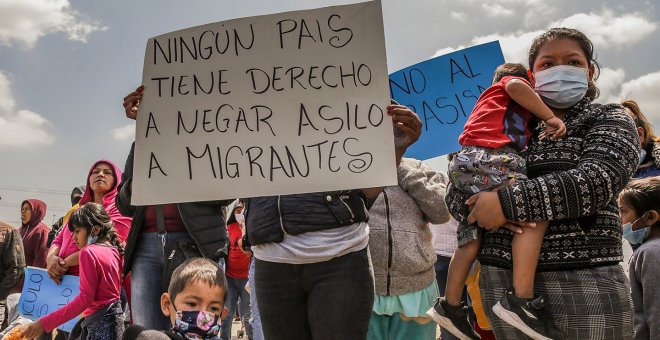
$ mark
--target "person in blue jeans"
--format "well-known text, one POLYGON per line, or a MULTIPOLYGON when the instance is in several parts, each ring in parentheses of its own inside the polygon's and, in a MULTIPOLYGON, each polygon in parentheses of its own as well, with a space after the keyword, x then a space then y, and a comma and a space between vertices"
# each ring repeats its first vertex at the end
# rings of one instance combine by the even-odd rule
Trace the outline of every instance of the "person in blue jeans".
MULTIPOLYGON (((170 324, 163 315, 160 306, 160 297, 165 291, 163 275, 165 265, 163 255, 163 242, 187 242, 199 249, 201 256, 217 263, 220 258, 226 256, 228 241, 224 210, 233 200, 178 203, 155 206, 131 206, 134 152, 134 142, 127 159, 115 203, 121 215, 133 217, 125 248, 124 259, 123 276, 131 275, 131 314, 133 323, 145 327, 146 329, 169 330, 170 324), (159 219, 164 225, 165 233, 160 234, 158 224, 159 219)), ((131 119, 136 119, 137 110, 132 110, 132 106, 124 105, 126 116, 131 119)), ((129 97, 144 89, 140 88, 125 98, 129 97)))
POLYGON ((251 256, 249 252, 243 250, 242 243, 244 218, 242 213, 243 209, 243 202, 239 201, 234 206, 227 223, 227 228, 230 242, 228 255, 226 263, 225 275, 227 280, 227 296, 225 300, 225 306, 228 310, 228 317, 223 320, 221 335, 222 339, 230 339, 234 315, 238 312, 242 323, 245 327, 247 338, 252 340, 252 328, 249 323, 250 315, 250 295, 245 288, 248 281, 248 272, 251 256))
POLYGON ((254 259, 250 262, 249 273, 250 300, 250 307, 251 315, 250 324, 252 328, 253 336, 253 340, 263 340, 265 339, 262 328, 261 323, 260 313, 259 313, 254 280, 254 259))

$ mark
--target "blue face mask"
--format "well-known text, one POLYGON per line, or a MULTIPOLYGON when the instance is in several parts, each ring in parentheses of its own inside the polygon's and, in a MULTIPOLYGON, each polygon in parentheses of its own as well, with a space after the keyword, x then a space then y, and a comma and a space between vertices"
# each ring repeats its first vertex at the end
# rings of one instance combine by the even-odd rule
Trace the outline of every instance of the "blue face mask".
POLYGON ((648 237, 650 233, 651 229, 647 226, 636 230, 632 230, 633 225, 639 221, 643 216, 631 223, 630 222, 623 225, 623 238, 627 240, 630 243, 634 245, 641 245, 648 237))
POLYGON ((91 245, 96 243, 98 239, 98 235, 93 236, 90 234, 87 239, 87 245, 91 245))
POLYGON ((220 320, 219 322, 220 316, 206 311, 176 311, 176 319, 174 327, 172 329, 173 332, 178 334, 185 339, 220 340, 219 335, 221 331, 220 320))
POLYGON ((640 154, 639 165, 643 164, 646 157, 646 153, 647 154, 645 149, 641 149, 640 152, 640 154))
POLYGON ((583 68, 567 65, 558 65, 545 70, 534 73, 535 83, 535 90, 546 104, 553 108, 564 109, 571 107, 580 101, 585 95, 588 88, 588 70, 583 68))

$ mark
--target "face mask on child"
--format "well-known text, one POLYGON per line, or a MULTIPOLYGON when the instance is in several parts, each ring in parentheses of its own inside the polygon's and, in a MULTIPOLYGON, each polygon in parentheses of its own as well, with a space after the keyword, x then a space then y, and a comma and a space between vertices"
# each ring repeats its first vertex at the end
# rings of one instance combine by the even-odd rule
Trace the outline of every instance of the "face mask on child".
POLYGON ((195 339, 216 340, 220 339, 219 335, 221 330, 221 327, 219 322, 220 316, 206 311, 176 311, 176 320, 172 331, 183 337, 185 339, 195 339))
POLYGON ((571 107, 580 101, 584 96, 588 88, 587 70, 583 68, 567 65, 559 65, 534 73, 535 83, 535 90, 542 98, 545 103, 554 108, 563 109, 571 107))
POLYGON ((92 235, 93 229, 90 232, 90 233, 87 238, 87 245, 91 245, 96 243, 98 239, 98 234, 96 235, 92 235))
POLYGON ((244 215, 241 213, 236 213, 235 216, 236 221, 240 224, 244 224, 244 215))
POLYGON ((651 228, 647 226, 636 230, 632 230, 633 225, 643 217, 643 216, 631 223, 630 222, 623 225, 623 238, 625 239, 630 243, 634 245, 641 245, 644 241, 649 236, 651 228))

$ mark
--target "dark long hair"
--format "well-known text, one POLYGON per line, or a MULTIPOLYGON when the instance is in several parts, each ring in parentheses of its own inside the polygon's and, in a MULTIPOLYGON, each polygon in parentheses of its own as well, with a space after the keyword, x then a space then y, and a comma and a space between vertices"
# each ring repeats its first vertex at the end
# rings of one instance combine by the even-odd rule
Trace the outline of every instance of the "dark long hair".
POLYGON ((635 210, 637 216, 640 216, 648 211, 653 210, 660 212, 660 176, 632 180, 628 184, 619 194, 620 199, 628 204, 631 208, 635 210))
POLYGON ((565 28, 552 28, 536 37, 533 41, 529 51, 528 60, 530 70, 533 70, 534 63, 542 46, 549 41, 557 39, 569 39, 577 42, 585 54, 589 67, 593 65, 595 70, 593 80, 589 84, 585 96, 594 100, 599 97, 600 92, 594 83, 598 78, 600 74, 600 67, 595 58, 593 45, 589 38, 581 32, 575 29, 565 28))
POLYGON ((90 202, 85 204, 71 214, 68 224, 69 231, 74 231, 75 228, 82 228, 90 235, 94 227, 99 227, 98 239, 108 241, 118 249, 120 255, 124 254, 124 248, 118 238, 111 219, 101 204, 90 202))

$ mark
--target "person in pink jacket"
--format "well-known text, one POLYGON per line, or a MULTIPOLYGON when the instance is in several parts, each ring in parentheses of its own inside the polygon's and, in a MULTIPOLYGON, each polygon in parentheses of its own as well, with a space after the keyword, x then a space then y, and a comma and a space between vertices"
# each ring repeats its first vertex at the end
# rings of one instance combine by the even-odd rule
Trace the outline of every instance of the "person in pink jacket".
MULTIPOLYGON (((115 198, 117 194, 117 188, 121 180, 122 171, 112 161, 106 160, 99 160, 93 164, 89 171, 86 184, 85 191, 79 203, 80 206, 90 202, 101 204, 108 214, 113 222, 115 230, 120 241, 124 244, 130 228, 131 219, 120 214, 115 205, 115 198)), ((49 250, 47 258, 47 267, 49 275, 57 284, 64 274, 75 275, 79 275, 79 250, 75 243, 72 232, 68 228, 64 227, 54 240, 49 250)))
POLYGON ((100 204, 92 203, 87 203, 73 213, 67 225, 67 230, 72 233, 75 245, 80 249, 79 256, 80 291, 74 299, 64 306, 28 325, 22 332, 23 336, 30 339, 40 336, 44 332, 49 332, 81 314, 85 317, 78 321, 71 334, 70 339, 119 339, 124 331, 123 313, 120 303, 120 290, 123 246, 113 225, 113 221, 100 204))

